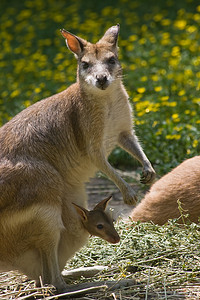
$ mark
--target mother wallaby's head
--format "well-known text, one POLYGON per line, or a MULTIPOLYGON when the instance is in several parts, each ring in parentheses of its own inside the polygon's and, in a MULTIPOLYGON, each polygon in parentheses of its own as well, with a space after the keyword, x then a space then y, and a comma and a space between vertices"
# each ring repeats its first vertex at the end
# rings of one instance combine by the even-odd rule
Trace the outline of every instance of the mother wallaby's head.
POLYGON ((121 78, 122 71, 121 66, 118 59, 118 50, 117 43, 119 31, 119 24, 108 29, 100 40, 95 44, 90 43, 85 40, 70 33, 63 29, 61 32, 66 41, 68 47, 75 55, 78 60, 78 81, 84 86, 91 89, 105 91, 112 83, 121 78))

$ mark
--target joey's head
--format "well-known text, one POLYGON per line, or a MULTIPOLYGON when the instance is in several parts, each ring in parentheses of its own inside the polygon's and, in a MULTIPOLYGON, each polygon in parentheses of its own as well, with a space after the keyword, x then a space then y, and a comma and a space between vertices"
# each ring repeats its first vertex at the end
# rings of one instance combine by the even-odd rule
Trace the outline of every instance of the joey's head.
POLYGON ((93 210, 89 211, 86 209, 78 205, 73 203, 74 206, 78 214, 81 219, 83 225, 88 232, 92 235, 98 236, 99 237, 109 242, 114 244, 119 242, 120 238, 114 227, 113 222, 111 218, 105 211, 107 205, 109 200, 111 199, 111 196, 103 200, 98 204, 97 204, 93 210))
POLYGON ((117 43, 119 31, 119 24, 108 29, 100 40, 95 44, 90 43, 85 40, 70 33, 64 29, 60 31, 65 39, 68 47, 75 55, 78 60, 78 79, 81 85, 87 88, 99 91, 99 90, 103 91, 109 88, 116 81, 121 79, 122 71, 120 64, 118 60, 118 50, 117 43))

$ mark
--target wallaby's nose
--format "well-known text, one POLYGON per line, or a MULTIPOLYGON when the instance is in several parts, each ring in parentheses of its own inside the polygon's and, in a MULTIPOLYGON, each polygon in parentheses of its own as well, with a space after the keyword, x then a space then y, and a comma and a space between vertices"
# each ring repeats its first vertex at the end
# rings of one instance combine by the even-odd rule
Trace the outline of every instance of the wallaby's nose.
POLYGON ((96 75, 96 78, 98 87, 101 87, 99 88, 105 89, 107 86, 107 82, 108 80, 106 75, 96 75))

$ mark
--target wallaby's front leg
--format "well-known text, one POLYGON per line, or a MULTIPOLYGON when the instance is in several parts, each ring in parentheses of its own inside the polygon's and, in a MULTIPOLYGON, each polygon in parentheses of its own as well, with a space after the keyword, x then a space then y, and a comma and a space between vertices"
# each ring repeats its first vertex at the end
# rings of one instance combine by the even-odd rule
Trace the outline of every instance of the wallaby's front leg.
POLYGON ((124 181, 117 173, 114 169, 109 163, 103 154, 104 153, 98 152, 98 154, 92 155, 92 160, 96 167, 109 177, 116 185, 120 190, 123 196, 124 201, 125 203, 130 205, 132 204, 136 204, 137 200, 136 194, 134 190, 129 186, 129 184, 124 181))
POLYGON ((141 178, 141 182, 144 183, 151 183, 155 178, 156 174, 148 159, 142 149, 142 148, 139 143, 137 137, 133 134, 129 132, 121 132, 119 136, 119 144, 122 148, 128 152, 134 157, 142 164, 143 168, 143 173, 141 178))

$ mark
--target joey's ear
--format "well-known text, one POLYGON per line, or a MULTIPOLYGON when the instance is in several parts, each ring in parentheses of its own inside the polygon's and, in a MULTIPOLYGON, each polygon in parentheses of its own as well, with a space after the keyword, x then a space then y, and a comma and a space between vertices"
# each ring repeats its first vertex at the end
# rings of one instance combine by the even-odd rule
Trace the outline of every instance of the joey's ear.
POLYGON ((80 217, 81 217, 82 221, 87 221, 88 217, 88 210, 74 203, 72 203, 80 217))
POLYGON ((118 23, 116 26, 113 26, 108 29, 105 33, 103 37, 98 41, 100 42, 106 42, 110 44, 115 47, 117 44, 118 37, 120 26, 118 23))
POLYGON ((103 200, 94 207, 94 211, 95 210, 99 209, 105 211, 106 208, 109 201, 111 200, 112 196, 111 194, 110 196, 103 200))
POLYGON ((71 52, 72 51, 75 55, 79 56, 83 50, 87 42, 84 40, 72 34, 64 29, 60 30, 62 35, 65 39, 67 46, 71 52))

